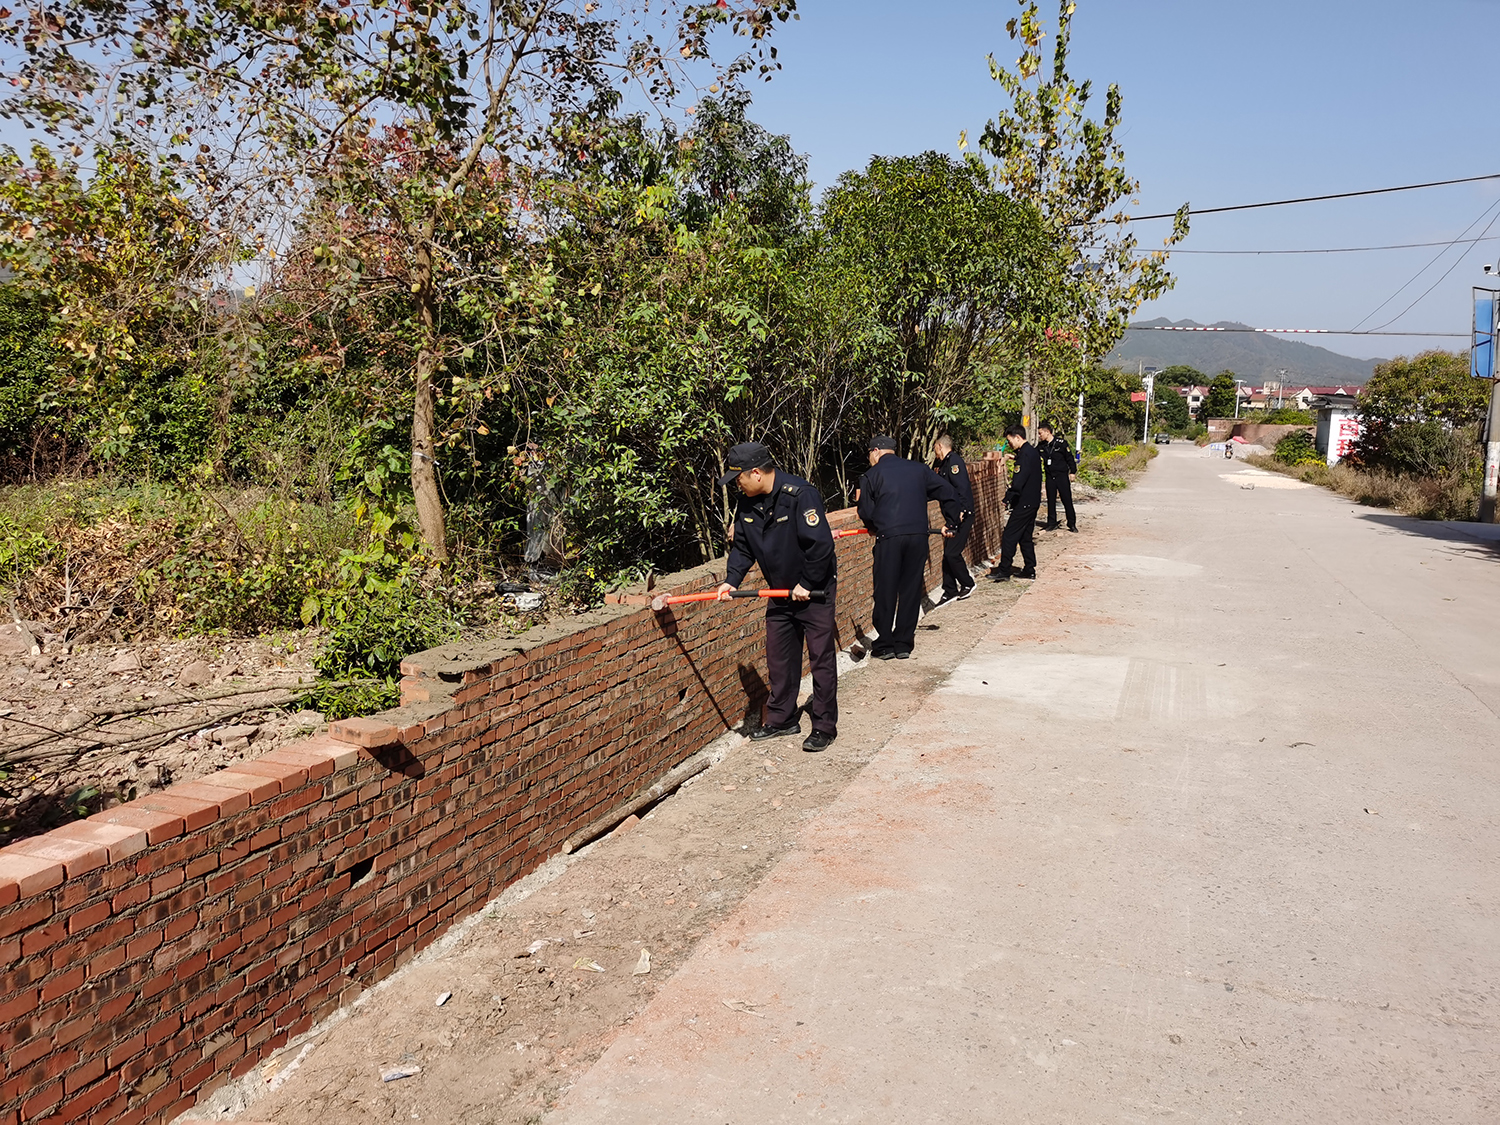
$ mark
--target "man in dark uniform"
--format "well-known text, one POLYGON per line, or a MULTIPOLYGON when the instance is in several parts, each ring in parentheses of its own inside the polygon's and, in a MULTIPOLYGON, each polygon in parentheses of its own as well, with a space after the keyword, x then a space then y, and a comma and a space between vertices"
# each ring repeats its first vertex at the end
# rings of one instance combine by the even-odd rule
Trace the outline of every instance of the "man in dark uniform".
POLYGON ((999 565, 990 571, 990 577, 998 581, 1010 581, 1012 576, 1011 570, 1016 550, 1019 545, 1025 567, 1017 576, 1024 579, 1034 579, 1036 575, 1036 558, 1033 534, 1042 494, 1042 472, 1041 459, 1037 449, 1027 442, 1025 430, 1019 426, 1010 426, 1005 433, 1007 442, 1015 452, 1016 464, 1005 498, 1009 512, 1002 534, 1002 547, 999 565))
POLYGON ((1039 450, 1045 469, 1045 482, 1048 516, 1043 530, 1054 530, 1058 529, 1057 512, 1057 499, 1061 497, 1067 519, 1067 527, 1070 532, 1078 532, 1070 484, 1075 477, 1076 461, 1064 438, 1060 434, 1055 436, 1051 423, 1044 423, 1038 427, 1039 439, 1039 450))
POLYGON ((805 642, 814 685, 810 706, 812 733, 801 745, 806 752, 823 751, 837 735, 837 685, 835 605, 836 567, 834 543, 821 496, 812 484, 776 468, 770 450, 763 444, 748 441, 730 449, 721 487, 736 483, 741 494, 735 508, 726 579, 717 592, 725 601, 744 579, 752 565, 758 564, 768 587, 791 589, 790 599, 768 599, 766 614, 766 645, 770 692, 763 725, 750 735, 755 741, 800 733, 797 699, 802 673, 802 651, 805 642))
POLYGON ((909 659, 914 646, 915 630, 925 589, 924 575, 929 553, 927 504, 930 498, 939 501, 946 522, 945 537, 961 522, 956 489, 926 465, 896 456, 894 439, 878 434, 869 445, 870 470, 861 477, 857 512, 873 536, 874 623, 878 633, 871 654, 880 659, 909 659))
POLYGON ((975 504, 970 480, 965 461, 955 448, 951 437, 945 434, 936 439, 934 451, 938 459, 936 470, 939 476, 950 483, 955 489, 961 514, 960 521, 952 536, 945 537, 943 567, 943 595, 938 605, 971 597, 975 584, 963 554, 974 523, 975 504))

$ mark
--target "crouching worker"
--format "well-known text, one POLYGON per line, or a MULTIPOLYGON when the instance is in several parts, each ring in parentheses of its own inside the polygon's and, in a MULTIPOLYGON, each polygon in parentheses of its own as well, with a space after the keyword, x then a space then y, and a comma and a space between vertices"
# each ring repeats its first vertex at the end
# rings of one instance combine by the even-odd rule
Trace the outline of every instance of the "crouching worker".
POLYGON ((768 587, 790 589, 790 599, 767 599, 766 646, 770 690, 763 725, 750 736, 756 741, 801 734, 797 700, 802 672, 802 649, 806 646, 814 689, 809 707, 812 731, 801 747, 808 752, 824 751, 837 735, 837 684, 835 604, 836 566, 834 543, 821 497, 814 485, 776 468, 770 451, 764 444, 749 441, 731 448, 721 486, 736 485, 740 494, 735 506, 726 580, 718 589, 722 601, 738 588, 752 565, 758 564, 768 587))

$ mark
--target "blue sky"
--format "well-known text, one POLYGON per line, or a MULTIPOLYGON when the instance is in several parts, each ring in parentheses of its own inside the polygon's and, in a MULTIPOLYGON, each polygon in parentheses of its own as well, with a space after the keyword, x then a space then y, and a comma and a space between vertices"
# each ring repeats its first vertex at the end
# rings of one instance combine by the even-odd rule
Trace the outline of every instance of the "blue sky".
MULTIPOLYGON (((1169 0, 1078 0, 1071 71, 1100 88, 1117 81, 1124 92, 1127 168, 1141 183, 1141 214, 1170 210, 1184 201, 1205 207, 1500 172, 1500 0, 1316 0, 1237 3, 1169 0)), ((1016 56, 1003 24, 1018 9, 1012 0, 933 0, 920 4, 879 0, 802 0, 801 19, 777 30, 783 71, 769 84, 757 84, 755 118, 810 156, 812 177, 822 186, 875 153, 954 152, 961 128, 975 135, 1001 103, 984 61, 990 51, 1008 65, 1016 56)), ((1209 322, 1228 318, 1259 326, 1349 328, 1369 314, 1440 252, 1435 248, 1377 253, 1256 258, 1181 255, 1172 260, 1178 286, 1138 314, 1209 322)), ((1500 197, 1500 181, 1387 196, 1196 219, 1186 249, 1273 249, 1425 242, 1455 238, 1500 197)), ((1481 245, 1391 329, 1468 332, 1471 285, 1484 283, 1480 265, 1500 261, 1499 220, 1481 245)), ((1407 354, 1432 346, 1467 348, 1466 340, 1334 337, 1310 341, 1361 357, 1407 354)), ((1437 279, 1458 256, 1452 251, 1369 324, 1393 317, 1437 279)), ((1139 229, 1142 245, 1157 245, 1166 225, 1154 222, 1139 229)))

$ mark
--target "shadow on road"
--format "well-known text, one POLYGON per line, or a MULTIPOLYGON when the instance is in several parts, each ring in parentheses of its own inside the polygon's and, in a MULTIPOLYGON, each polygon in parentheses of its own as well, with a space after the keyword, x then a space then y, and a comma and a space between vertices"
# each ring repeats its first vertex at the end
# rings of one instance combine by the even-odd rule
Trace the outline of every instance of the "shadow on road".
POLYGON ((1412 535, 1450 543, 1456 552, 1470 557, 1500 560, 1500 524, 1482 524, 1470 522, 1425 520, 1386 512, 1362 512, 1356 518, 1412 535))

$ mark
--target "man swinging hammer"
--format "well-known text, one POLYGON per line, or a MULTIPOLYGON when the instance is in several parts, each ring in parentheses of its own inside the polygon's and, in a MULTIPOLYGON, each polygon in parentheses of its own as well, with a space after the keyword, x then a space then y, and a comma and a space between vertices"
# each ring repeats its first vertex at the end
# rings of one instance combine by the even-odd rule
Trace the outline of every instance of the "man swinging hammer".
POLYGON ((801 745, 807 752, 825 751, 837 735, 837 685, 835 605, 836 563, 834 544, 821 497, 812 484, 776 468, 769 448, 758 442, 745 442, 731 448, 721 486, 737 485, 740 495, 735 505, 726 579, 717 592, 726 601, 756 563, 769 587, 791 589, 789 599, 768 599, 766 614, 766 648, 770 690, 763 725, 750 736, 755 741, 800 734, 797 700, 802 671, 802 651, 805 642, 814 686, 809 708, 813 732, 801 745))

